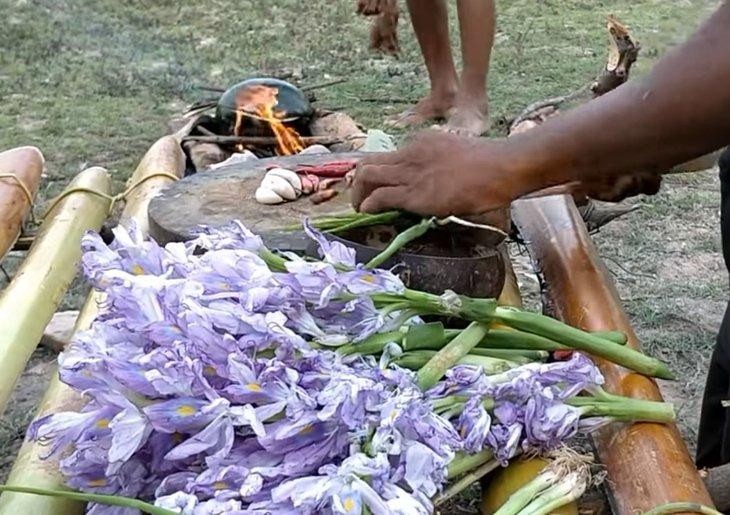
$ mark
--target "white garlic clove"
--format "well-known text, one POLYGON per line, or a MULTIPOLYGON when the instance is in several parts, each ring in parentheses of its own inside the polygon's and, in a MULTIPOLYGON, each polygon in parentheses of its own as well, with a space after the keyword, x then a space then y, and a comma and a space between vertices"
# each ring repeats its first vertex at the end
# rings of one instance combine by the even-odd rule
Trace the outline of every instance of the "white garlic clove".
POLYGON ((296 173, 290 170, 278 167, 269 170, 266 175, 269 176, 275 176, 280 177, 288 181, 294 189, 298 192, 302 190, 302 182, 300 176, 296 173))
POLYGON ((266 175, 262 181, 260 186, 271 190, 281 197, 287 200, 295 200, 298 196, 296 191, 289 182, 285 179, 275 175, 266 175))
POLYGON ((262 186, 257 189, 255 193, 255 197, 256 201, 262 204, 270 205, 284 203, 284 199, 276 193, 270 189, 262 186))

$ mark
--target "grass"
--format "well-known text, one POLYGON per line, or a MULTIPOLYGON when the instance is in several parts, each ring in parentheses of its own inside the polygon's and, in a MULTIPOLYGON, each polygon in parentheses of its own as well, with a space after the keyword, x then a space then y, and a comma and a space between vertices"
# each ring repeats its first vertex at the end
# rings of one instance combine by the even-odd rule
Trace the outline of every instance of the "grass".
MULTIPOLYGON (((401 25, 402 58, 380 58, 367 53, 368 23, 354 15, 354 1, 302 0, 208 0, 202 3, 167 0, 0 0, 4 23, 0 36, 0 149, 29 144, 40 146, 47 159, 47 172, 40 194, 41 203, 61 191, 73 175, 91 164, 109 168, 118 191, 148 146, 167 131, 167 124, 188 103, 206 95, 198 86, 226 86, 255 74, 288 74, 304 85, 345 77, 348 82, 316 92, 321 106, 343 108, 368 127, 378 127, 386 116, 403 108, 403 101, 418 99, 427 89, 424 67, 406 15, 401 25), (361 102, 362 98, 382 98, 383 102, 361 102)), ((698 402, 708 355, 727 299, 727 282, 719 251, 718 221, 719 187, 715 174, 708 173, 668 178, 660 195, 642 200, 643 209, 611 224, 595 237, 647 349, 671 361, 681 380, 667 391, 681 403, 680 423, 692 446, 698 402)), ((630 26, 643 47, 634 74, 646 73, 653 59, 687 36, 715 3, 704 0, 611 0, 515 0, 498 2, 498 29, 490 78, 491 115, 497 134, 505 128, 500 124, 530 102, 576 90, 588 83, 602 66, 606 50, 605 15, 612 13, 630 26)), ((0 448, 8 455, 28 417, 26 404, 6 413, 0 432, 0 448)), ((64 307, 76 307, 83 289, 76 284, 64 307)), ((20 257, 13 256, 8 263, 11 270, 20 257)))

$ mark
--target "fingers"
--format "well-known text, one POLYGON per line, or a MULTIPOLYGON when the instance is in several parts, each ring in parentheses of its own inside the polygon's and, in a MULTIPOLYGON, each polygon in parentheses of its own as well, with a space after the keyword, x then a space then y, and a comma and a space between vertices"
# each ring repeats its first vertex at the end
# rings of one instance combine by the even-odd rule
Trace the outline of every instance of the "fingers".
POLYGON ((375 190, 379 188, 393 186, 397 185, 395 174, 387 172, 388 168, 382 165, 359 165, 355 171, 354 178, 350 191, 351 201, 356 210, 360 210, 360 204, 375 190))
POLYGON ((381 187, 394 186, 401 185, 404 179, 403 170, 404 163, 400 152, 389 152, 387 153, 375 153, 365 158, 360 162, 355 170, 350 192, 351 197, 351 201, 355 209, 359 209, 360 205, 365 198, 369 196, 371 192, 381 187))
POLYGON ((392 209, 403 209, 408 210, 405 204, 407 204, 409 199, 406 188, 401 186, 381 187, 372 191, 369 196, 364 199, 360 205, 360 211, 368 213, 377 213, 392 209))

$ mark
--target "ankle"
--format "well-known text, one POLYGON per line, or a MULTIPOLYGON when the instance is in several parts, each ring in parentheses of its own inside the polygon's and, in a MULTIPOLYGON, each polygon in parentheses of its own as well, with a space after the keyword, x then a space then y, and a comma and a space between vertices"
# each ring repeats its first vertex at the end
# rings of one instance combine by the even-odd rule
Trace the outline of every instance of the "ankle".
POLYGON ((476 108, 482 111, 488 111, 488 98, 485 90, 476 90, 472 91, 460 89, 455 100, 455 104, 457 107, 476 108))

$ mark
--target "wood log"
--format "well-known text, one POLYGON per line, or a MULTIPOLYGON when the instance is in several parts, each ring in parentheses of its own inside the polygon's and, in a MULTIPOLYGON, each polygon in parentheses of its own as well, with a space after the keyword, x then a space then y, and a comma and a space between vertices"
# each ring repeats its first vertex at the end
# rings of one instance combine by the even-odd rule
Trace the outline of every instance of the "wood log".
MULTIPOLYGON (((23 223, 32 208, 22 188, 12 178, 1 178, 0 183, 0 263, 13 246, 20 235, 23 223)), ((26 186, 30 194, 34 197, 38 189, 44 165, 44 158, 40 150, 34 147, 27 146, 13 149, 0 153, 0 174, 13 174, 26 186)))
MULTIPOLYGON (((26 441, 22 445, 7 481, 8 485, 29 486, 52 489, 63 488, 63 478, 58 470, 57 459, 42 459, 48 449, 40 442, 26 441)), ((0 497, 0 515, 34 514, 39 515, 81 515, 86 510, 83 502, 60 498, 35 496, 19 493, 5 492, 0 497)), ((172 136, 166 136, 157 141, 147 152, 130 179, 128 184, 136 184, 154 173, 163 172, 181 177, 184 170, 184 156, 176 139, 172 136)), ((147 213, 149 201, 173 180, 160 176, 145 181, 129 195, 120 220, 121 224, 135 223, 146 234, 149 226, 147 213)), ((78 411, 84 403, 79 394, 61 382, 55 373, 40 406, 35 418, 63 411, 78 411)), ((87 330, 98 314, 99 303, 103 301, 103 293, 91 292, 76 323, 76 331, 87 330)))
MULTIPOLYGON (((627 333, 630 347, 639 348, 638 340, 620 303, 618 294, 605 267, 602 263, 571 197, 565 194, 551 197, 515 201, 512 206, 512 217, 527 246, 544 285, 544 305, 548 313, 572 325, 588 331, 616 330, 627 333)), ((599 457, 608 472, 611 504, 614 512, 620 515, 633 515, 666 503, 680 501, 711 505, 711 500, 675 424, 613 424, 595 433, 594 438, 599 457)), ((600 359, 595 359, 606 379, 606 388, 613 393, 650 400, 662 400, 658 387, 651 379, 600 359)))
MULTIPOLYGON (((191 135, 183 138, 183 143, 188 142, 200 142, 222 144, 233 144, 238 143, 246 145, 274 145, 278 143, 276 137, 260 136, 233 136, 211 135, 191 135)), ((300 138, 305 145, 312 145, 316 144, 329 145, 341 143, 345 140, 324 136, 304 136, 300 138)))

